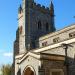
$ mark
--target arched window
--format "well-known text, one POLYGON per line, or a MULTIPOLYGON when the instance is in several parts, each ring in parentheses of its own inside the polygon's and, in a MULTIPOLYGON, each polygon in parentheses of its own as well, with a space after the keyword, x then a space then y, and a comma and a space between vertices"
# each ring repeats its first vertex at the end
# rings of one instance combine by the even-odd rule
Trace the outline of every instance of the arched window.
POLYGON ((38 28, 39 30, 42 29, 42 25, 40 20, 38 23, 38 28))
POLYGON ((20 34, 22 34, 22 29, 23 29, 21 25, 19 29, 20 34))
POLYGON ((60 40, 60 38, 58 37, 56 38, 54 38, 53 41, 54 43, 58 43, 60 40))
POLYGON ((49 31, 49 25, 50 24, 46 23, 46 31, 49 31))

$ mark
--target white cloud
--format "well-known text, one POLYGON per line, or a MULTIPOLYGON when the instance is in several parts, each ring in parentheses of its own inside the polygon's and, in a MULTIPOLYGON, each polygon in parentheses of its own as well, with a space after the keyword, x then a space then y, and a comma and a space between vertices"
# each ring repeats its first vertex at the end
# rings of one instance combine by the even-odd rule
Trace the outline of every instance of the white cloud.
POLYGON ((7 53, 3 53, 3 56, 8 57, 12 57, 13 55, 13 53, 9 52, 7 53))

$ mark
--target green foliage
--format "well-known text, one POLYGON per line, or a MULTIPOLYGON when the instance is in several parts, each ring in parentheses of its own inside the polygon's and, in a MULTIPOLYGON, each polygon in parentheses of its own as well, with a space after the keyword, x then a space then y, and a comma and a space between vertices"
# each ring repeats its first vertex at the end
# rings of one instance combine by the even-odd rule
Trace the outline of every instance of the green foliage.
POLYGON ((11 75, 11 69, 12 69, 10 65, 3 65, 1 69, 3 74, 4 75, 11 75))

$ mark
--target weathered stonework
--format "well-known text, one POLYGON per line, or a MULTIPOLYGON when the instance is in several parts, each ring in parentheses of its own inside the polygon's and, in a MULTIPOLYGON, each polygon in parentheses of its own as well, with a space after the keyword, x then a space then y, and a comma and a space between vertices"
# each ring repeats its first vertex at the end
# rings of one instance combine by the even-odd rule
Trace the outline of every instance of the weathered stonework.
MULTIPOLYGON (((47 8, 43 7, 45 6, 41 7, 38 3, 38 5, 35 4, 34 0, 28 0, 30 1, 24 0, 23 1, 22 8, 20 5, 19 10, 18 18, 19 30, 19 52, 20 54, 24 52, 26 52, 31 49, 36 48, 35 40, 37 39, 38 40, 40 36, 47 34, 51 32, 55 31, 54 20, 54 16, 51 16, 50 13, 51 11, 47 8), (38 29, 38 24, 40 20, 41 24, 41 29, 38 29), (47 27, 49 27, 47 29, 49 29, 47 32, 46 28, 47 27), (46 26, 47 23, 49 25, 46 26), (21 31, 22 31, 21 35, 20 32, 21 31), (25 49, 26 50, 23 49, 24 47, 25 49), (21 30, 20 29, 21 27, 21 30)), ((54 13, 54 7, 53 9, 53 15, 54 13)))
POLYGON ((75 75, 75 25, 71 25, 71 26, 65 28, 58 31, 55 31, 54 18, 54 6, 51 0, 51 3, 50 8, 45 8, 45 6, 41 6, 40 4, 37 4, 33 1, 35 0, 22 0, 22 6, 19 7, 18 18, 18 28, 16 34, 16 39, 14 43, 14 65, 15 75, 69 75, 75 75), (69 44, 69 46, 67 48, 67 65, 66 62, 65 50, 61 45, 63 44, 69 44))

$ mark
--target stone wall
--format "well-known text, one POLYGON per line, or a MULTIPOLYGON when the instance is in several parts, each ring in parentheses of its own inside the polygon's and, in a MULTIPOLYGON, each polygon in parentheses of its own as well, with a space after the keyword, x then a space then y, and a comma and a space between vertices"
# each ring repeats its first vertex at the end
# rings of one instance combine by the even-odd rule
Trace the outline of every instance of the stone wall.
POLYGON ((23 18, 24 23, 23 21, 25 32, 25 48, 28 49, 32 49, 36 47, 34 47, 36 38, 38 40, 39 37, 49 33, 55 31, 54 21, 54 16, 52 17, 51 15, 50 17, 50 12, 49 8, 45 8, 45 6, 41 6, 40 4, 37 4, 33 1, 35 0, 28 0, 30 1, 24 0, 23 3, 23 12, 24 20, 23 18), (41 29, 38 28, 38 24, 40 20, 41 24, 40 27, 41 25, 41 29), (46 28, 46 24, 48 24, 48 27, 47 28, 49 29, 47 32, 46 28))
POLYGON ((38 73, 38 69, 41 64, 39 60, 31 56, 30 56, 27 58, 22 62, 21 62, 20 66, 21 70, 21 75, 23 75, 27 67, 28 69, 28 67, 32 68, 35 74, 36 75, 40 75, 38 73))
MULTIPOLYGON (((48 60, 44 60, 43 63, 43 67, 45 74, 46 75, 52 75, 51 72, 61 72, 61 75, 66 75, 66 67, 64 65, 64 61, 54 61, 48 60), (53 70, 55 71, 52 71, 53 70)), ((59 73, 59 75, 60 75, 60 74, 59 73)))
POLYGON ((55 32, 49 34, 41 37, 39 39, 39 43, 40 47, 43 47, 42 44, 43 43, 47 42, 48 43, 44 46, 46 46, 58 43, 69 40, 73 38, 75 38, 75 34, 74 36, 75 32, 75 25, 71 25, 71 26, 65 28, 55 32))

